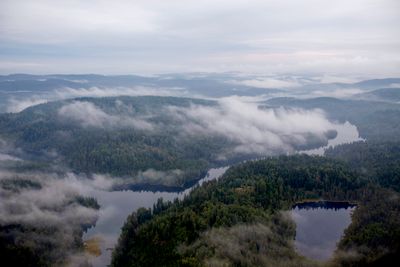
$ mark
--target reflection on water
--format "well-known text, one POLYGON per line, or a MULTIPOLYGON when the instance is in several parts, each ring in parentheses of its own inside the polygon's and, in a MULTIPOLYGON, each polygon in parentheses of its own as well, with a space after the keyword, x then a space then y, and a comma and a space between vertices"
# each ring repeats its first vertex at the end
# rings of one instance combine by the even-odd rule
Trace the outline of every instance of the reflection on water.
POLYGON ((333 202, 312 202, 297 205, 292 209, 291 214, 296 224, 296 229, 295 246, 299 254, 317 260, 326 260, 330 258, 336 248, 336 244, 340 239, 344 230, 351 222, 351 213, 356 207, 347 203, 333 202))
MULTIPOLYGON (((176 198, 182 198, 190 192, 193 188, 193 187, 181 192, 160 192, 138 191, 112 191, 112 192, 97 190, 91 191, 91 196, 96 198, 101 206, 99 218, 95 226, 88 230, 84 235, 84 240, 90 240, 95 237, 98 242, 101 250, 101 255, 97 257, 91 257, 90 262, 95 266, 106 266, 110 263, 112 250, 117 242, 122 227, 127 217, 134 211, 141 207, 151 208, 156 203, 159 198, 172 201, 176 198)), ((199 181, 196 185, 200 185, 206 181, 212 180, 218 178, 226 171, 228 167, 223 167, 221 168, 210 169, 205 177, 199 181)))

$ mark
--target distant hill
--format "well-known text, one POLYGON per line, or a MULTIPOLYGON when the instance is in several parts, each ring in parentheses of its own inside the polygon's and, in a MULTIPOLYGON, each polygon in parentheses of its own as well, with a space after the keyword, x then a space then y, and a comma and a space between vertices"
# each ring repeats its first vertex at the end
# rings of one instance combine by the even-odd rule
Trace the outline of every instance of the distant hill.
POLYGON ((265 102, 265 104, 271 107, 277 107, 281 106, 290 107, 295 107, 307 109, 320 109, 325 111, 331 120, 337 120, 343 122, 348 121, 357 126, 361 137, 374 140, 385 140, 387 141, 400 140, 400 105, 393 103, 388 103, 376 101, 354 100, 346 100, 327 97, 323 97, 306 99, 302 99, 287 97, 281 98, 274 98, 265 102))
POLYGON ((127 87, 144 86, 160 88, 165 87, 183 88, 193 93, 201 95, 218 97, 232 95, 257 95, 270 92, 278 92, 281 90, 273 89, 266 89, 237 84, 233 85, 224 81, 228 77, 220 78, 215 76, 193 77, 182 75, 148 77, 133 75, 122 75, 108 76, 92 74, 72 75, 57 74, 55 75, 40 75, 18 74, 11 74, 13 75, 0 76, 0 92, 5 91, 10 92, 24 90, 34 92, 51 91, 64 88, 64 87, 75 88, 106 87, 127 87))
POLYGON ((354 86, 365 89, 373 89, 389 87, 395 86, 400 84, 400 78, 387 78, 383 79, 377 79, 367 80, 352 84, 354 85, 354 86))
POLYGON ((394 102, 400 102, 400 87, 398 88, 384 88, 375 90, 360 94, 354 95, 353 97, 362 99, 371 100, 383 101, 394 102))
MULTIPOLYGON (((254 86, 244 81, 257 81, 262 82, 264 78, 252 75, 240 75, 233 73, 214 74, 210 73, 165 74, 154 76, 124 75, 114 75, 110 76, 94 74, 63 74, 41 75, 22 74, 0 75, 0 112, 15 111, 11 106, 20 101, 30 103, 36 103, 42 100, 51 101, 84 96, 97 97, 101 96, 138 95, 162 95, 186 97, 198 97, 217 98, 231 96, 270 96, 283 95, 287 96, 310 95, 324 95, 328 96, 337 91, 356 90, 369 91, 384 88, 390 88, 400 83, 400 78, 392 78, 367 80, 355 83, 321 83, 306 77, 297 79, 293 88, 282 88, 275 86, 264 88, 254 86)), ((291 77, 265 78, 280 81, 285 81, 291 77)))

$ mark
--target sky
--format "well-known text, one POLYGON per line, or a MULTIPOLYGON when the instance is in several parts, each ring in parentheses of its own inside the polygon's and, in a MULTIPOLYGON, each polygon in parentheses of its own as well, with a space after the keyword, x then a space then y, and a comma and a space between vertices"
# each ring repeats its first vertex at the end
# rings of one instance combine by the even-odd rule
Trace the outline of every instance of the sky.
POLYGON ((279 74, 324 74, 350 76, 394 77, 400 75, 400 1, 396 0, 203 0, 129 0, 0 0, 0 73, 32 73, 36 74, 55 73, 146 74, 181 72, 221 72, 234 71, 248 73, 279 74))

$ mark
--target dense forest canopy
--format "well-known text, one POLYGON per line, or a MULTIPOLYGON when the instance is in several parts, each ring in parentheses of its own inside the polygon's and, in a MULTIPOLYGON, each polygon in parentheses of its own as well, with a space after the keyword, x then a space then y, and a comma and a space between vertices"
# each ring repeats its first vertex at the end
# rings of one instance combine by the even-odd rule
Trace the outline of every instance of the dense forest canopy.
POLYGON ((309 199, 324 199, 356 202, 358 207, 353 215, 353 221, 339 245, 336 255, 329 264, 333 266, 357 266, 368 265, 373 266, 379 262, 394 264, 399 262, 400 227, 398 193, 385 188, 394 185, 376 186, 374 180, 338 161, 320 157, 298 156, 289 156, 244 163, 229 169, 221 179, 209 183, 196 189, 184 200, 171 203, 158 202, 152 210, 141 209, 131 215, 123 228, 119 243, 113 255, 113 266, 256 266, 264 265, 283 266, 320 266, 317 264, 297 255, 293 249, 294 229, 292 223, 281 211, 289 209, 296 202, 309 199), (237 256, 223 247, 236 247, 242 254, 237 256), (353 251, 357 251, 357 257, 350 257, 353 251), (243 236, 244 231, 249 236, 243 236))
POLYGON ((328 149, 325 153, 326 156, 332 158, 339 159, 345 162, 360 173, 381 186, 390 188, 400 193, 400 142, 386 142, 368 141, 366 142, 359 142, 348 145, 342 145, 328 149))
MULTIPOLYGON (((326 124, 326 129, 309 130, 300 125, 281 134, 274 125, 267 129, 258 121, 248 125, 249 129, 245 132, 235 114, 239 109, 215 101, 170 97, 149 97, 125 97, 83 98, 53 102, 32 107, 18 113, 0 115, 0 137, 26 153, 22 156, 61 163, 79 173, 102 173, 127 178, 127 183, 171 186, 184 188, 200 178, 210 167, 223 165, 245 159, 303 149, 319 147, 335 136, 334 126, 317 113, 300 112, 298 116, 309 118, 316 117, 317 121, 326 124), (262 138, 257 136, 264 133, 262 138), (221 116, 220 120, 214 116, 221 116)), ((299 112, 281 109, 273 110, 257 110, 256 106, 251 106, 255 113, 259 113, 275 124, 277 120, 289 120, 299 112)), ((250 106, 237 101, 238 105, 250 106)))

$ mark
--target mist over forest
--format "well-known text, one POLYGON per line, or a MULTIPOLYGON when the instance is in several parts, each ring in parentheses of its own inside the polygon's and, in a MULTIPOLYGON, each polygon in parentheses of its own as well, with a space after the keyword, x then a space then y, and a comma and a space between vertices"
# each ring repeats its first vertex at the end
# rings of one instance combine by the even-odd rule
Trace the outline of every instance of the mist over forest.
MULTIPOLYGON (((25 260, 39 266, 59 264, 74 265, 90 264, 91 257, 82 238, 85 230, 95 225, 98 218, 107 214, 93 196, 96 190, 104 191, 125 190, 181 191, 195 184, 210 168, 235 164, 242 161, 286 155, 294 155, 301 151, 324 147, 337 137, 341 128, 347 123, 356 127, 359 141, 356 148, 349 144, 327 150, 326 155, 348 164, 351 172, 368 174, 368 180, 380 186, 398 192, 398 174, 394 166, 398 160, 395 147, 398 141, 400 107, 395 97, 400 79, 367 80, 356 83, 322 83, 314 78, 297 77, 295 81, 280 77, 264 78, 227 73, 219 75, 195 74, 163 77, 80 75, 9 75, 1 77, 0 91, 7 96, 1 102, 0 126, 1 144, 0 149, 2 249, 10 260, 16 262, 21 261, 13 251, 26 255, 25 260), (376 149, 388 155, 384 166, 374 153, 376 149), (372 155, 361 159, 352 155, 364 146, 371 147, 360 155, 372 155), (365 161, 373 161, 373 169, 365 161), (379 92, 391 92, 388 97, 379 92)), ((278 240, 284 236, 290 240, 291 234, 277 235, 278 225, 267 219, 255 219, 256 226, 246 219, 243 224, 222 224, 225 228, 206 228, 199 240, 183 250, 185 255, 203 243, 216 249, 218 258, 231 257, 224 247, 229 242, 245 245, 242 240, 247 235, 257 238, 268 233, 277 236, 266 239, 278 240), (238 239, 217 241, 218 231, 226 231, 223 235, 238 239), (243 238, 235 233, 248 232, 243 238), (249 227, 239 231, 236 227, 249 227)), ((251 262, 245 264, 282 264, 279 255, 266 253, 258 263, 251 262)), ((121 256, 113 256, 113 265, 126 266, 118 261, 121 256)), ((335 261, 342 262, 343 255, 338 252, 335 261)), ((117 251, 130 248, 118 243, 117 251)), ((209 261, 198 255, 200 265, 209 261)), ((290 223, 290 219, 279 219, 279 223, 290 223)), ((344 199, 333 194, 329 199, 344 199)), ((233 262, 243 260, 232 255, 233 262)))
POLYGON ((36 267, 49 266, 91 267, 164 266, 197 267, 245 266, 300 267, 357 267, 400 266, 400 31, 400 5, 398 0, 285 0, 203 0, 106 1, 102 0, 1 0, 0 5, 0 266, 36 267))

